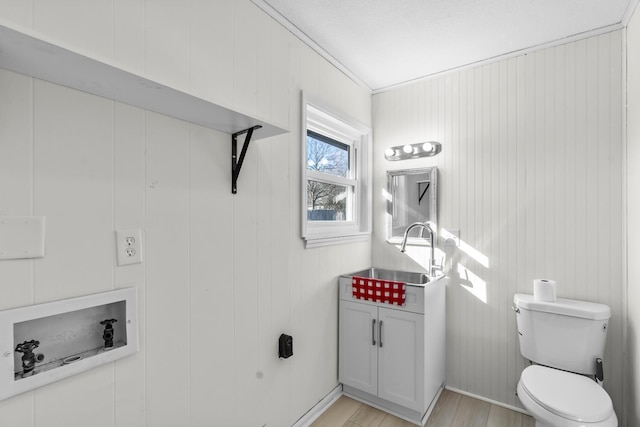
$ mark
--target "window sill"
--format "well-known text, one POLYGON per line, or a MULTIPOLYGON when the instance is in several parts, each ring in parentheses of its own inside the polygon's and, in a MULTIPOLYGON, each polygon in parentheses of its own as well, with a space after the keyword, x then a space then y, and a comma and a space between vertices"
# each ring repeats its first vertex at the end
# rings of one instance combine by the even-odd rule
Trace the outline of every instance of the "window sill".
MULTIPOLYGON (((407 240, 407 245, 412 246, 430 246, 429 238, 427 237, 422 238, 418 237, 409 237, 407 240)), ((401 245, 403 241, 403 237, 396 236, 391 238, 387 239, 387 243, 394 245, 401 245)), ((435 235, 434 238, 435 241, 435 235)))
POLYGON ((304 238, 305 242, 305 248, 308 249, 314 248, 334 245, 354 243, 363 242, 368 242, 370 239, 370 233, 361 233, 359 234, 342 236, 324 237, 308 237, 304 238))

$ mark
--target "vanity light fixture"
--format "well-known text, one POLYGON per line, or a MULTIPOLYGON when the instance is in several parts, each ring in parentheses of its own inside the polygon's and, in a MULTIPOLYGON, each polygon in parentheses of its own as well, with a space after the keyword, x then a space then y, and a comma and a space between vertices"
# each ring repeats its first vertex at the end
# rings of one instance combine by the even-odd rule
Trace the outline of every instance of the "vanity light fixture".
POLYGON ((430 141, 421 143, 408 144, 401 146, 392 147, 385 150, 385 158, 390 161, 402 160, 434 156, 441 152, 442 148, 440 142, 430 141))

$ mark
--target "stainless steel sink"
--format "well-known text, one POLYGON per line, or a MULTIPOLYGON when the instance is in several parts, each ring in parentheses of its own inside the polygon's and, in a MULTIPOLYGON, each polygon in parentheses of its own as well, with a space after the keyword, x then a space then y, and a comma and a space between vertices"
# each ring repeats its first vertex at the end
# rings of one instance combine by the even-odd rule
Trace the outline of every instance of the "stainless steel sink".
POLYGON ((404 271, 390 270, 375 268, 369 268, 369 269, 346 275, 348 277, 357 276, 377 279, 401 282, 408 284, 421 285, 427 284, 430 280, 429 276, 424 273, 408 272, 404 271))

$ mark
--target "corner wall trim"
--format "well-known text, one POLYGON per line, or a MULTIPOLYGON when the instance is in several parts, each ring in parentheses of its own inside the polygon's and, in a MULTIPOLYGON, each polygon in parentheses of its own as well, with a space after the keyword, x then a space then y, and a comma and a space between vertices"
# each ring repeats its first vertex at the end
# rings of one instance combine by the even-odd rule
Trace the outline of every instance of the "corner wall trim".
POLYGON ((315 405, 306 413, 291 426, 294 427, 308 427, 321 415, 336 401, 343 395, 342 388, 342 384, 338 384, 337 386, 315 405))

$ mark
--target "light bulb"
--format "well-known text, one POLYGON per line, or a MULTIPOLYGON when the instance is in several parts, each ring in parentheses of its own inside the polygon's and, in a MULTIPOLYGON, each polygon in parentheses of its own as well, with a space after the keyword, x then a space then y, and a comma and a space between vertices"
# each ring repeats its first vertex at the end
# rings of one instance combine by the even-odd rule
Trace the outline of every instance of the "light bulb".
POLYGON ((411 159, 422 157, 429 157, 437 155, 441 150, 441 146, 440 142, 430 141, 428 142, 420 142, 413 144, 400 145, 388 148, 384 151, 386 159, 391 161, 411 159))

